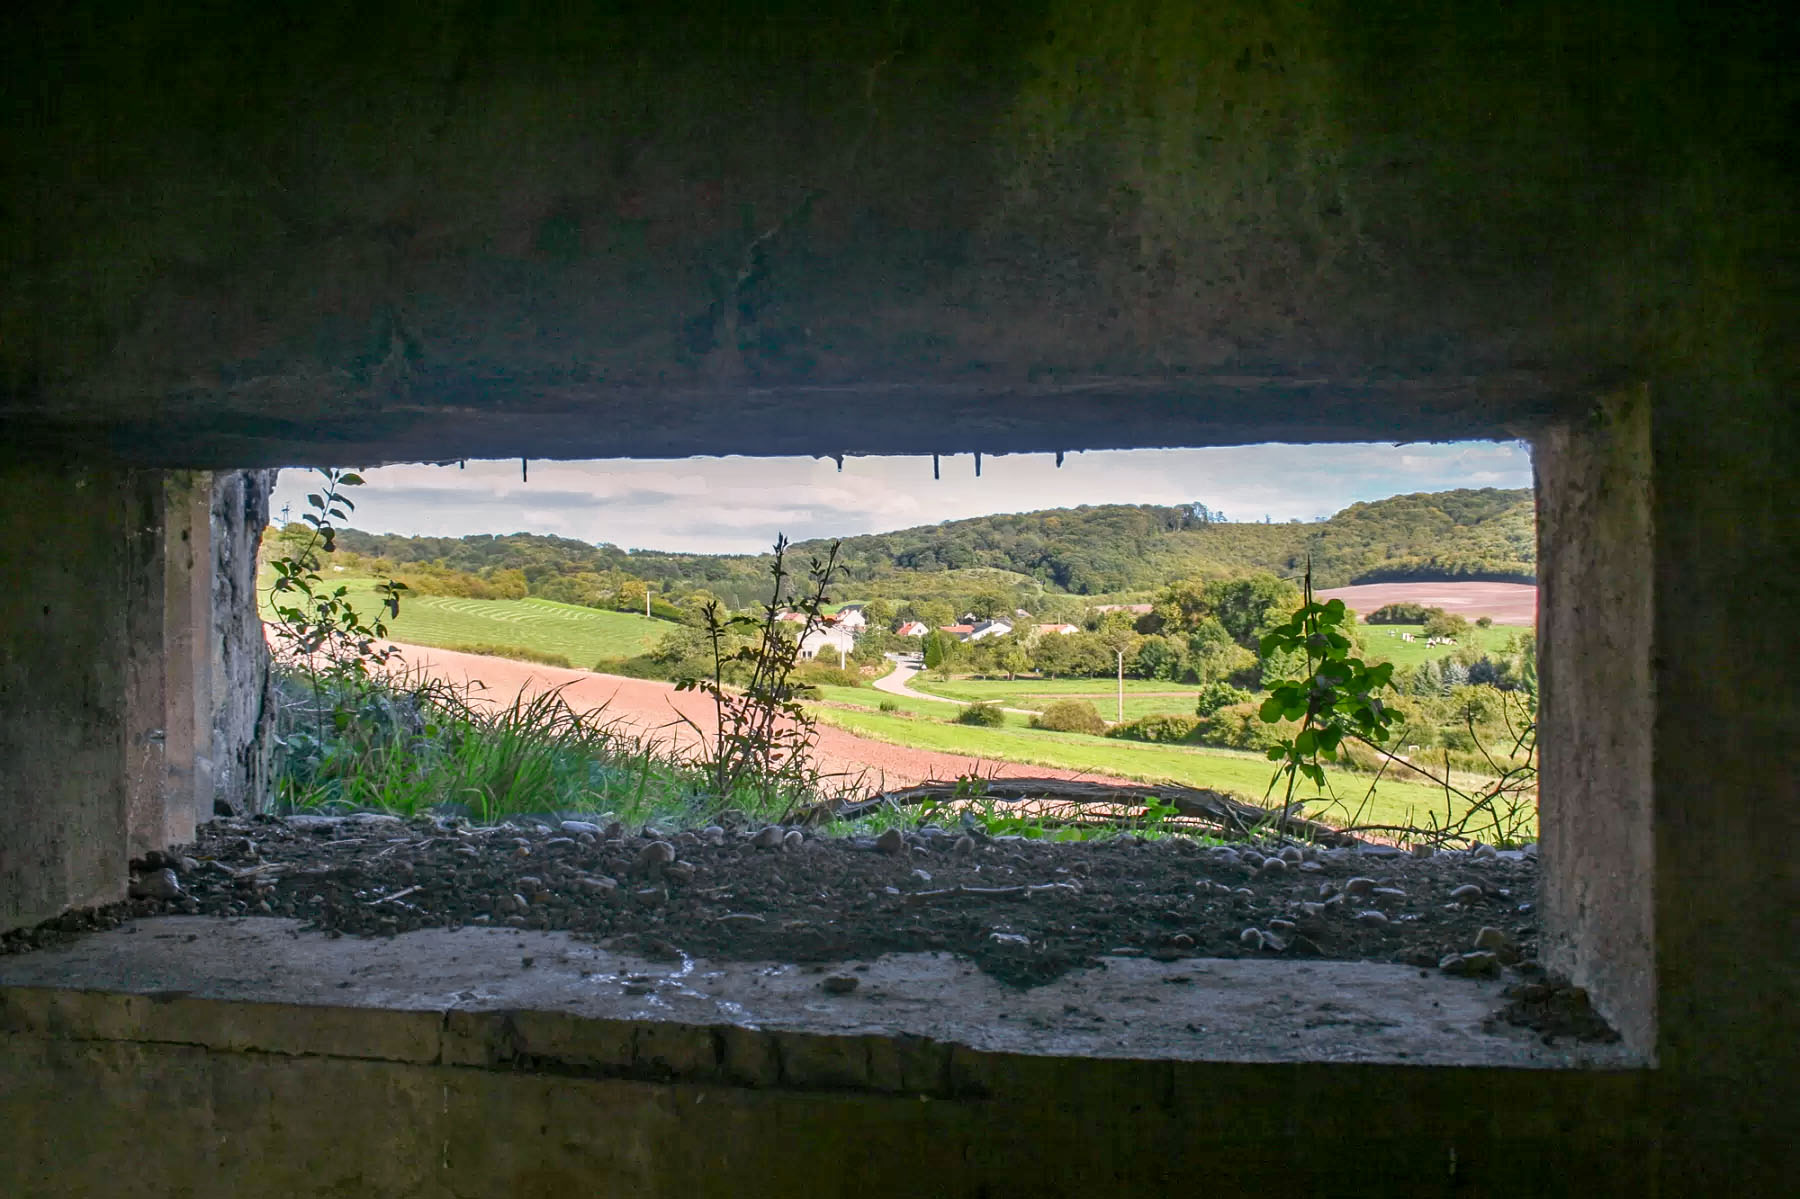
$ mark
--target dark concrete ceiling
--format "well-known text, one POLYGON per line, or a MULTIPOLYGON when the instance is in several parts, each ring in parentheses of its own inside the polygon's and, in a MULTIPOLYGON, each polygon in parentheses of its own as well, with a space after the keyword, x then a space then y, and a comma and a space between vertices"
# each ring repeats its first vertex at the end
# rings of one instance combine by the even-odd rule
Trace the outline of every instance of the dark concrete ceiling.
POLYGON ((102 455, 171 466, 454 457, 1003 451, 1239 442, 1516 435, 1585 404, 1596 388, 1637 375, 1687 327, 1677 313, 1694 287, 1731 269, 1786 205, 1794 91, 1779 14, 1674 16, 1639 5, 1492 3, 1053 2, 733 5, 15 3, 0 27, 0 430, 15 453, 102 455))

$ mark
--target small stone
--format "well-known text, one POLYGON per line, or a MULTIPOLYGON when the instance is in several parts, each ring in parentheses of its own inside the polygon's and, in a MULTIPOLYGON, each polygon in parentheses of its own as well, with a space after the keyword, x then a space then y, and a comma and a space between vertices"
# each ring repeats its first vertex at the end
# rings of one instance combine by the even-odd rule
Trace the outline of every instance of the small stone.
POLYGON ((1304 855, 1299 848, 1290 846, 1281 850, 1279 858, 1291 865, 1297 865, 1304 860, 1304 855))
POLYGON ((1192 949, 1195 944, 1194 938, 1186 933, 1177 933, 1169 938, 1169 945, 1174 948, 1183 950, 1192 949))
POLYGON ((1420 859, 1426 859, 1433 856, 1434 850, 1432 846, 1427 843, 1420 842, 1411 845, 1411 852, 1414 857, 1420 859))
POLYGON ((891 855, 897 855, 903 853, 906 847, 904 835, 898 828, 892 827, 882 832, 876 839, 875 846, 878 851, 891 855))
POLYGON ((911 872, 911 876, 919 881, 926 883, 933 881, 933 877, 930 872, 921 868, 914 868, 911 872))
POLYGON ((1255 892, 1249 887, 1239 887, 1232 892, 1233 896, 1238 899, 1247 900, 1254 900, 1255 896, 1255 892))
POLYGON ((989 933, 989 939, 997 944, 1024 947, 1029 947, 1030 943, 1029 937, 1025 935, 1011 932, 999 931, 989 933))
POLYGON ((657 840, 647 843, 637 856, 636 867, 639 872, 649 874, 654 877, 660 875, 663 868, 675 860, 675 850, 673 845, 666 841, 657 840))
POLYGON ((514 915, 506 918, 504 922, 506 926, 521 929, 529 928, 529 922, 524 916, 514 915))
POLYGON ((516 881, 516 885, 521 892, 529 893, 542 890, 544 885, 541 879, 535 876, 526 875, 519 877, 516 881))
POLYGON ((829 994, 844 995, 855 991, 860 983, 860 979, 854 975, 848 974, 833 974, 825 977, 820 984, 821 988, 829 994))
POLYGON ((585 835, 599 837, 603 831, 600 826, 591 822, 575 820, 563 820, 560 825, 562 831, 572 836, 579 835, 585 835))
POLYGON ((130 898, 164 900, 179 899, 184 894, 174 870, 165 867, 150 872, 131 882, 128 891, 130 898))
POLYGON ((1439 961, 1439 966, 1445 973, 1460 976, 1498 976, 1500 969, 1500 962, 1498 956, 1492 952, 1478 951, 1469 953, 1448 955, 1439 961))
POLYGON ((530 905, 528 900, 522 894, 514 893, 510 898, 511 905, 508 910, 515 912, 522 912, 528 909, 530 905))
POLYGON ((782 844, 783 849, 790 852, 800 850, 803 846, 805 841, 804 834, 798 829, 787 830, 783 837, 782 844))
POLYGON ((1250 926, 1241 931, 1238 938, 1241 944, 1252 949, 1262 949, 1264 942, 1264 937, 1262 931, 1250 926))
POLYGON ((1320 885, 1318 892, 1319 900, 1324 901, 1339 896, 1339 890, 1332 882, 1325 882, 1320 885))
POLYGON ((1321 873, 1326 869, 1320 862, 1307 860, 1300 863, 1297 868, 1300 872, 1315 873, 1321 873))
POLYGON ((1471 859, 1477 860, 1492 859, 1497 856, 1497 850, 1493 846, 1480 842, 1476 842, 1469 851, 1471 859))
POLYGON ((1369 893, 1369 897, 1379 902, 1397 902, 1406 900, 1407 894, 1403 889, 1391 887, 1375 887, 1369 893))
POLYGON ((669 882, 684 885, 692 881, 695 875, 695 868, 692 864, 685 861, 678 860, 663 866, 662 877, 669 882))
POLYGON ((1474 939, 1474 947, 1479 950, 1498 951, 1516 948, 1516 941, 1512 934, 1493 926, 1482 926, 1474 939))
POLYGON ((1253 869, 1259 869, 1263 864, 1265 860, 1264 856, 1255 850, 1244 850, 1238 855, 1239 861, 1253 869))
POLYGON ((1374 879, 1362 876, 1357 876, 1346 880, 1342 888, 1345 894, 1356 896, 1367 894, 1375 889, 1376 883, 1374 879))
POLYGON ((617 893, 618 884, 615 879, 605 876, 584 876, 577 879, 577 886, 587 893, 603 897, 610 897, 617 893))
POLYGON ((722 845, 725 837, 725 831, 723 827, 716 825, 710 825, 702 830, 702 838, 708 845, 722 845))
POLYGON ((1262 935, 1262 948, 1276 952, 1283 952, 1287 947, 1287 941, 1281 936, 1272 931, 1264 931, 1262 935))
POLYGON ((1290 864, 1281 857, 1269 857, 1263 861, 1258 871, 1260 875, 1275 876, 1285 874, 1290 864))
POLYGON ((784 831, 780 826, 770 825, 758 831, 752 838, 752 846, 757 849, 776 849, 783 843, 784 831))
POLYGON ((1485 893, 1479 885, 1473 884, 1464 884, 1454 889, 1450 894, 1450 898, 1454 901, 1466 904, 1472 904, 1481 900, 1485 893))
POLYGON ((616 840, 623 837, 625 830, 622 823, 615 820, 606 825, 602 832, 603 838, 607 840, 616 840))
POLYGON ((1268 930, 1277 933, 1292 933, 1299 927, 1292 921, 1279 918, 1268 921, 1268 930))
POLYGON ((1354 917, 1355 923, 1375 927, 1387 927, 1391 922, 1387 915, 1377 910, 1370 909, 1357 912, 1354 917))
POLYGON ((975 847, 974 839, 965 834, 957 838, 952 847, 953 854, 960 856, 967 856, 973 854, 975 847))

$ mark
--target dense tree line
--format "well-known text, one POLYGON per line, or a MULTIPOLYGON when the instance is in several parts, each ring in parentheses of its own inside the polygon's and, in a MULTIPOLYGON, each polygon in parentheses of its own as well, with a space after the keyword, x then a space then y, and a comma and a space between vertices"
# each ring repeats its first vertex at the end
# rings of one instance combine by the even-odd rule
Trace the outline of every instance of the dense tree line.
MULTIPOLYGON (((1104 598, 1143 598, 1177 580, 1217 579, 1263 572, 1294 579, 1311 562, 1318 587, 1382 580, 1533 579, 1534 519, 1531 492, 1484 489, 1415 494, 1353 505, 1325 521, 1308 524, 1231 523, 1205 506, 1110 505, 987 516, 842 540, 840 598, 882 598, 903 606, 926 604, 986 615, 1024 609, 1040 620, 1077 620, 1089 604, 1104 598)), ((729 608, 742 609, 767 600, 767 555, 713 555, 634 550, 539 534, 479 535, 457 538, 378 535, 347 529, 337 535, 344 561, 389 569, 420 591, 500 597, 523 593, 591 606, 641 610, 645 594, 680 608, 713 597, 729 608)), ((800 542, 793 548, 800 558, 826 551, 828 542, 800 542)))

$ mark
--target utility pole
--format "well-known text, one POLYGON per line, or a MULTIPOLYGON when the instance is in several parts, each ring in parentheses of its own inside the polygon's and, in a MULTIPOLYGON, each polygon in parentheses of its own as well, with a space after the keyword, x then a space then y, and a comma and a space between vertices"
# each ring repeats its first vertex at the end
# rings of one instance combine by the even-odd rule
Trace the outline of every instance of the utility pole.
POLYGON ((1123 651, 1120 649, 1116 651, 1118 666, 1117 685, 1117 716, 1116 723, 1123 723, 1123 651))
POLYGON ((650 594, 646 583, 645 592, 645 609, 644 613, 647 619, 651 617, 651 605, 650 594))

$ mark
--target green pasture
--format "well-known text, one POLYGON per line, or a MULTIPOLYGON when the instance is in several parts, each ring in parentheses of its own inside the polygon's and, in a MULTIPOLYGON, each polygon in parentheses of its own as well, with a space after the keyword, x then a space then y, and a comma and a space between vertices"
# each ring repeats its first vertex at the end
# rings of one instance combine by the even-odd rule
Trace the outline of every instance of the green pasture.
MULTIPOLYGON (((1017 679, 956 679, 944 682, 916 675, 908 684, 916 690, 964 702, 998 702, 1005 706, 1039 710, 1059 699, 1081 699, 1091 703, 1105 720, 1117 718, 1117 680, 1091 679, 1017 679)), ((1127 721, 1151 714, 1166 713, 1193 715, 1198 689, 1166 681, 1125 680, 1124 716, 1127 721)))
MULTIPOLYGON (((400 615, 387 621, 393 640, 439 648, 463 645, 511 646, 564 656, 577 668, 591 668, 599 659, 631 656, 646 651, 674 626, 667 622, 634 614, 600 610, 535 598, 516 600, 479 600, 454 597, 406 595, 402 598, 400 615)), ((372 579, 340 579, 360 612, 375 613, 379 607, 372 579)), ((270 616, 266 578, 258 595, 266 617, 270 616)))
POLYGON ((1533 631, 1528 627, 1494 625, 1484 629, 1471 624, 1467 634, 1459 638, 1456 646, 1442 645, 1427 647, 1422 625, 1359 625, 1356 631, 1365 659, 1372 662, 1391 661, 1397 666, 1415 666, 1428 661, 1453 656, 1461 649, 1472 646, 1488 654, 1499 654, 1516 634, 1533 631), (1415 639, 1411 642, 1403 641, 1402 634, 1411 633, 1415 639))

